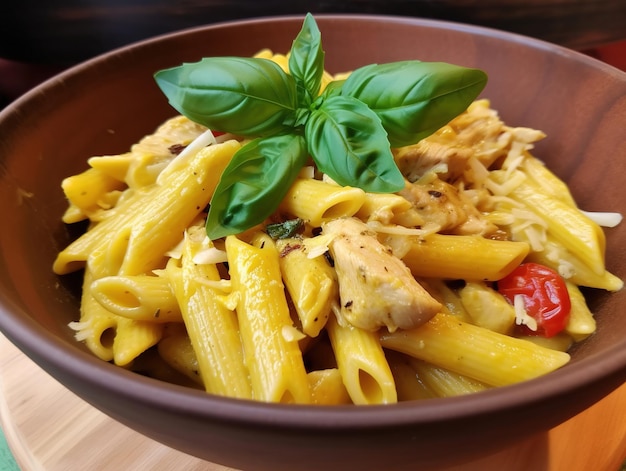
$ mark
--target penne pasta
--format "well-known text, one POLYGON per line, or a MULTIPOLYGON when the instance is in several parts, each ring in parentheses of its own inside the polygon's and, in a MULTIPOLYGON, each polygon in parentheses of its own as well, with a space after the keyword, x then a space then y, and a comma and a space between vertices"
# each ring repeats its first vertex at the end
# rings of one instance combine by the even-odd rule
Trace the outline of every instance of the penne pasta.
MULTIPOLYGON (((507 195, 518 202, 523 204, 529 209, 537 214, 547 225, 547 229, 555 240, 566 249, 577 254, 593 273, 600 275, 605 271, 604 259, 605 237, 601 228, 576 208, 541 191, 541 187, 532 183, 528 179, 524 179, 507 195)), ((495 171, 491 173, 491 178, 500 184, 504 182, 505 175, 504 171, 495 171)))
MULTIPOLYGON (((383 404, 457 396, 531 380, 564 366, 569 360, 568 348, 595 333, 595 320, 580 286, 616 291, 624 286, 620 278, 607 271, 604 260, 605 236, 600 226, 577 206, 566 184, 530 153, 535 142, 546 136, 540 130, 505 125, 486 99, 476 100, 464 112, 417 143, 386 130, 390 140, 404 146, 391 149, 389 168, 382 159, 391 143, 380 139, 371 119, 362 120, 361 107, 343 95, 326 108, 323 101, 350 86, 349 73, 333 76, 323 69, 303 80, 309 86, 333 92, 318 99, 298 84, 284 96, 300 103, 293 113, 289 105, 276 122, 258 123, 254 112, 249 115, 251 128, 208 114, 202 126, 183 116, 174 116, 121 154, 90 157, 88 170, 64 179, 61 185, 69 204, 62 219, 68 223, 87 220, 87 231, 58 253, 52 268, 59 275, 84 269, 80 318, 70 324, 77 338, 99 358, 138 372, 222 396, 267 402, 326 406, 383 404), (537 304, 551 296, 538 288, 564 278, 572 310, 566 314, 567 294, 559 292, 559 325, 548 330, 537 304), (285 152, 274 147, 293 123, 297 143, 285 152), (334 144, 317 153, 307 133, 312 129, 319 140, 331 139, 334 144), (225 208, 241 217, 235 228, 219 213, 225 208), (231 159, 247 142, 267 142, 231 159), (345 173, 352 174, 355 186, 337 185, 345 173), (245 172, 235 174, 232 164, 244 161, 245 172), (259 223, 251 207, 265 210, 259 223), (526 289, 544 296, 542 300, 526 296, 526 289), (331 112, 346 111, 337 122, 331 112), (339 109, 351 102, 355 109, 339 109)), ((252 62, 271 74, 291 73, 292 56, 262 49, 252 62)))
POLYGON ((301 351, 296 338, 289 335, 295 328, 291 319, 280 274, 279 255, 272 240, 267 236, 256 239, 257 246, 246 243, 233 236, 228 236, 226 240, 226 248, 233 290, 237 300, 237 315, 254 397, 259 401, 311 403, 311 395, 301 351))
POLYGON ((433 365, 417 359, 411 359, 410 364, 420 381, 426 384, 436 397, 452 397, 484 391, 490 387, 473 379, 433 365))
POLYGON ((596 328, 596 322, 594 317, 588 306, 584 297, 578 286, 570 282, 566 282, 566 286, 570 297, 571 307, 570 316, 565 330, 576 342, 583 340, 595 332, 596 328))
POLYGON ((221 145, 207 147, 197 153, 189 166, 174 174, 166 184, 149 186, 145 191, 137 191, 134 197, 117 206, 110 217, 97 224, 58 254, 53 266, 54 272, 62 274, 77 270, 88 260, 91 268, 98 278, 117 274, 124 275, 142 274, 159 266, 163 259, 164 253, 178 243, 184 230, 204 209, 208 203, 221 173, 232 156, 241 145, 236 141, 229 141, 221 145))
POLYGON ((193 348, 198 365, 199 373, 207 392, 224 396, 251 399, 253 394, 249 379, 249 372, 245 362, 242 343, 239 334, 239 328, 236 315, 222 299, 225 295, 207 282, 219 282, 220 276, 216 266, 212 264, 196 264, 193 256, 204 248, 203 242, 205 238, 201 227, 191 228, 184 244, 181 260, 171 259, 166 268, 166 273, 173 287, 174 292, 180 306, 190 343, 193 348))
POLYGON ((298 239, 282 239, 277 242, 277 248, 280 254, 279 260, 282 278, 289 293, 302 327, 302 332, 311 337, 316 337, 324 327, 331 313, 331 304, 337 300, 338 292, 336 277, 334 271, 323 256, 309 257, 305 246, 298 239))
POLYGON ((495 290, 491 288, 484 283, 478 282, 469 282, 459 290, 459 298, 465 309, 471 319, 471 323, 490 330, 504 334, 511 334, 515 325, 516 317, 514 308, 504 297, 495 290))
POLYGON ((341 374, 337 368, 331 368, 323 370, 314 370, 308 373, 309 384, 312 398, 312 403, 316 405, 339 405, 351 403, 347 390, 343 383, 341 374))
POLYGON ((457 320, 452 316, 440 314, 424 325, 409 331, 399 331, 392 333, 382 332, 379 337, 383 347, 398 351, 440 367, 474 379, 491 386, 504 386, 532 379, 557 369, 569 361, 569 354, 541 347, 527 341, 514 338, 457 320))
POLYGON ((113 313, 130 319, 150 321, 159 323, 176 322, 183 322, 178 302, 171 288, 169 280, 165 277, 142 275, 134 275, 132 276, 109 276, 95 280, 91 285, 91 290, 94 297, 103 307, 113 313))
POLYGON ((365 199, 365 192, 359 188, 345 187, 312 179, 301 179, 296 180, 281 203, 280 210, 286 213, 304 220, 314 227, 318 227, 325 221, 342 217, 354 216, 361 207, 365 199))
POLYGON ((388 404, 397 402, 397 394, 392 373, 376 333, 370 332, 347 325, 343 326, 338 323, 334 315, 328 321, 328 333, 343 381, 353 403, 358 405, 375 404, 388 404))
POLYGON ((502 278, 523 261, 529 251, 528 243, 487 239, 481 236, 467 235, 451 235, 433 234, 420 239, 414 240, 402 258, 415 277, 494 281, 502 278), (484 256, 489 253, 489 257, 484 256))
POLYGON ((136 321, 112 314, 96 301, 91 292, 91 286, 94 275, 87 269, 84 276, 83 293, 81 301, 81 315, 80 320, 69 325, 76 331, 76 338, 85 342, 88 348, 100 358, 106 361, 111 361, 120 366, 128 366, 141 354, 152 346, 156 345, 161 338, 163 330, 162 325, 153 322, 141 321, 136 321))

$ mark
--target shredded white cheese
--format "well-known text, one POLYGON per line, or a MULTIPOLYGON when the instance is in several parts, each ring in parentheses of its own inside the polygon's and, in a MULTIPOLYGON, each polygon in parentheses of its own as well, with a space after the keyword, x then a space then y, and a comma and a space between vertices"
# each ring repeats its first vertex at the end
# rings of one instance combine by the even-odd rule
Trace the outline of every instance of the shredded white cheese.
POLYGON ((616 212, 593 212, 585 211, 581 210, 582 213, 597 224, 604 227, 615 227, 620 224, 623 218, 621 214, 616 212))
POLYGON ((327 234, 323 234, 315 237, 309 238, 303 240, 303 244, 307 253, 307 258, 312 259, 322 255, 329 250, 329 246, 335 236, 327 234))
POLYGON ((306 337, 306 335, 298 330, 298 329, 291 325, 286 325, 281 328, 281 333, 284 339, 288 342, 296 342, 306 337))
POLYGON ((199 265, 214 264, 222 263, 227 261, 227 256, 226 252, 215 247, 211 246, 199 251, 195 253, 192 259, 194 263, 199 265))
POLYGON ((527 313, 524 303, 523 295, 519 294, 514 296, 514 301, 515 321, 516 325, 524 325, 528 327, 531 331, 537 331, 537 321, 527 313))
POLYGON ((212 130, 207 130, 195 139, 179 154, 173 159, 169 163, 159 174, 157 178, 157 184, 163 184, 166 179, 174 172, 183 168, 194 155, 203 148, 216 143, 216 139, 211 131, 212 130))

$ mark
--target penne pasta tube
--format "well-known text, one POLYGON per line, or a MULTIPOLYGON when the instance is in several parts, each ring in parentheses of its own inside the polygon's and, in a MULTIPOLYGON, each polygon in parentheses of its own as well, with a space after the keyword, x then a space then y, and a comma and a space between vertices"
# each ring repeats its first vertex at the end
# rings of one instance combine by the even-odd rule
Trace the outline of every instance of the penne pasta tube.
POLYGON ((589 268, 586 263, 556 242, 548 238, 545 248, 540 252, 533 252, 528 256, 529 261, 533 261, 550 267, 557 271, 566 280, 579 286, 602 289, 609 291, 619 291, 624 285, 623 280, 606 270, 599 274, 589 268))
POLYGON ((459 290, 459 295, 461 302, 471 318, 471 323, 490 330, 504 334, 511 334, 515 324, 516 316, 514 307, 499 293, 482 282, 467 282, 464 287, 459 290))
POLYGON ((433 365, 418 359, 411 359, 410 364, 421 381, 426 384, 437 397, 451 397, 479 392, 489 389, 489 386, 473 379, 433 365))
POLYGON ((353 403, 358 405, 377 404, 388 404, 397 402, 397 395, 392 373, 376 333, 367 331, 348 325, 340 326, 335 316, 330 316, 327 325, 327 330, 335 355, 338 367, 349 395, 353 403))
POLYGON ((377 221, 383 224, 397 223, 396 216, 411 212, 413 219, 409 225, 417 226, 423 224, 423 220, 416 215, 412 210, 413 206, 407 199, 399 195, 391 193, 387 194, 383 193, 366 193, 363 203, 356 214, 360 219, 367 222, 372 221, 377 221))
POLYGON ((563 331, 549 338, 541 336, 533 335, 519 335, 517 338, 533 343, 539 346, 553 350, 564 352, 567 352, 574 342, 573 338, 567 332, 563 331))
POLYGON ((132 275, 143 274, 158 266, 166 251, 178 244, 184 230, 204 209, 208 203, 221 173, 240 145, 237 141, 228 141, 222 144, 207 147, 198 152, 187 167, 173 173, 164 185, 152 185, 143 191, 137 190, 132 196, 114 208, 110 216, 96 225, 59 253, 53 265, 54 272, 64 274, 82 267, 87 259, 97 278, 112 275, 132 275))
POLYGON ((93 296, 100 304, 112 313, 131 319, 150 321, 159 323, 176 322, 182 322, 181 312, 176 298, 171 288, 169 280, 165 277, 142 275, 134 275, 132 276, 112 276, 104 277, 94 281, 91 286, 93 296))
MULTIPOLYGON (((577 255, 594 273, 601 275, 605 270, 604 260, 605 242, 605 237, 603 229, 576 208, 541 191, 541 186, 532 184, 527 178, 509 192, 509 197, 525 205, 539 216, 547 224, 547 229, 553 238, 566 249, 577 255)), ((491 178, 499 184, 504 183, 505 173, 501 171, 491 172, 491 178)))
POLYGON ((521 168, 526 175, 547 194, 551 197, 562 201, 572 207, 576 208, 577 206, 567 185, 543 164, 539 159, 526 152, 521 168))
POLYGON ((94 168, 90 168, 79 174, 65 178, 61 184, 62 188, 69 203, 77 207, 86 214, 101 209, 100 202, 104 199, 106 194, 114 190, 122 190, 125 186, 123 181, 117 180, 106 174, 94 168))
POLYGON ((596 322, 594 317, 588 306, 584 297, 578 286, 568 281, 567 280, 566 285, 570 298, 571 307, 569 320, 566 326, 565 331, 577 342, 586 338, 595 332, 596 328, 596 322))
POLYGON ((311 397, 307 375, 296 335, 290 335, 296 330, 291 319, 280 272, 278 252, 272 240, 267 236, 253 239, 254 246, 242 241, 235 236, 227 236, 226 241, 226 248, 232 285, 237 301, 236 309, 245 355, 245 360, 249 370, 251 383, 255 399, 267 402, 310 403, 311 397))
POLYGON ((239 327, 236 315, 223 300, 224 294, 207 282, 219 282, 220 278, 217 268, 214 264, 194 264, 194 255, 205 248, 204 242, 206 240, 203 227, 191 228, 185 240, 181 260, 170 259, 166 267, 166 273, 172 285, 180 307, 189 338, 197 359, 199 372, 207 392, 224 396, 251 399, 253 394, 249 379, 249 372, 245 363, 242 343, 239 334, 239 327))
POLYGON ((337 300, 338 290, 336 278, 334 271, 323 256, 309 258, 305 245, 296 239, 283 239, 277 241, 277 248, 280 254, 279 260, 283 281, 290 295, 301 324, 303 333, 311 337, 316 337, 325 326, 331 312, 331 304, 337 300))
POLYGON ((415 370, 410 364, 410 357, 390 351, 386 353, 393 376, 398 397, 398 401, 418 400, 431 399, 437 397, 435 393, 426 383, 422 381, 415 370))
POLYGON ((280 206, 280 210, 309 222, 314 227, 318 227, 325 221, 342 217, 349 217, 357 213, 365 199, 365 192, 359 188, 345 187, 312 179, 302 178, 296 180, 285 196, 280 206))
POLYGON ((312 397, 312 403, 318 405, 338 405, 351 403, 350 397, 343 383, 341 374, 337 368, 330 368, 322 370, 315 370, 308 373, 309 384, 312 397))
POLYGON ((86 346, 100 358, 106 361, 111 361, 120 366, 127 366, 144 351, 153 346, 161 339, 163 330, 162 325, 151 322, 137 321, 114 315, 103 307, 96 301, 91 292, 91 285, 94 275, 86 268, 84 277, 83 290, 83 295, 81 299, 81 316, 79 321, 71 323, 70 327, 76 330, 76 339, 85 342, 86 346))
POLYGON ((524 260, 529 251, 528 243, 487 239, 480 236, 468 235, 452 235, 432 234, 421 239, 413 241, 403 260, 415 277, 495 281, 504 277, 524 260))
POLYGON ((177 333, 165 335, 158 344, 158 351, 163 360, 174 369, 201 386, 204 386, 204 382, 201 376, 198 360, 189 336, 184 332, 175 332, 177 333))
POLYGON ((474 379, 491 386, 504 386, 535 378, 555 370, 566 364, 570 358, 567 353, 552 350, 538 346, 530 342, 514 338, 457 320, 452 316, 439 314, 422 326, 409 331, 398 331, 394 333, 381 332, 380 340, 383 347, 401 352, 440 367, 474 379))

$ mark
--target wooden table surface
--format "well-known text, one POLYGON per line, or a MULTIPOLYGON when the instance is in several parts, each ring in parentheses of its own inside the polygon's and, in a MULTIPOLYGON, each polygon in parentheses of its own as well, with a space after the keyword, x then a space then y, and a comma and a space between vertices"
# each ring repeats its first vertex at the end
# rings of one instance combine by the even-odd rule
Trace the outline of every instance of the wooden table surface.
MULTIPOLYGON (((24 471, 62 471, 78 469, 88 469, 94 471, 143 470, 226 471, 232 469, 201 460, 167 447, 139 434, 111 419, 76 396, 38 367, 5 338, 0 335, 0 415, 2 428, 18 463, 24 471)), ((557 427, 492 456, 444 471, 485 471, 496 470, 519 471, 618 471, 626 459, 626 384, 603 400, 577 416, 557 427)))

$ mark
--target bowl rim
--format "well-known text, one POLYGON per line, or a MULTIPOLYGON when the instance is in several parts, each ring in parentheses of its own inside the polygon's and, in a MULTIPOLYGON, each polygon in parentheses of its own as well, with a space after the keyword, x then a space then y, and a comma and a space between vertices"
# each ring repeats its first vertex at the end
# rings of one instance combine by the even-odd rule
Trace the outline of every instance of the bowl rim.
MULTIPOLYGON (((0 295, 0 329, 9 340, 40 364, 48 364, 54 377, 64 377, 67 371, 72 378, 89 377, 93 386, 128 399, 188 414, 241 424, 281 426, 302 429, 325 429, 342 430, 420 425, 449 420, 469 419, 499 410, 511 408, 524 408, 531 404, 561 395, 563 390, 575 392, 590 381, 598 381, 609 376, 626 376, 626 340, 613 347, 599 365, 595 363, 597 355, 578 361, 575 369, 565 367, 546 376, 510 386, 502 387, 471 395, 422 401, 409 401, 391 405, 353 406, 321 406, 273 404, 222 397, 142 376, 105 362, 51 334, 14 303, 0 295)), ((445 29, 492 37, 507 42, 522 43, 527 47, 544 50, 579 61, 613 76, 626 84, 626 73, 612 66, 582 53, 546 41, 492 28, 448 21, 389 15, 361 14, 314 14, 317 20, 382 21, 413 25, 422 28, 445 29)), ((155 36, 114 49, 72 66, 48 79, 19 97, 0 112, 0 125, 31 101, 41 99, 69 77, 80 75, 95 64, 113 59, 117 56, 183 35, 192 34, 198 30, 228 28, 234 25, 302 21, 303 15, 280 15, 227 21, 184 29, 155 36)))

